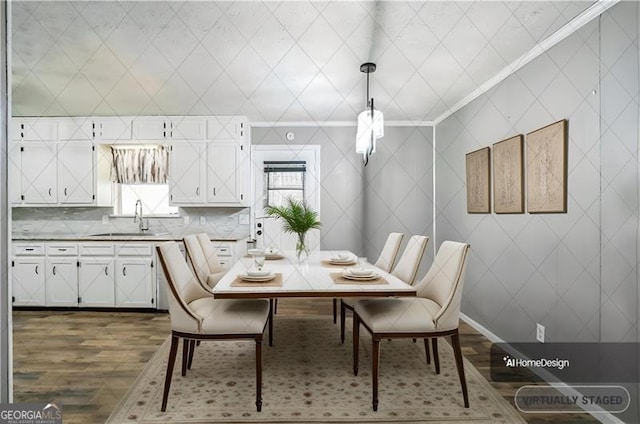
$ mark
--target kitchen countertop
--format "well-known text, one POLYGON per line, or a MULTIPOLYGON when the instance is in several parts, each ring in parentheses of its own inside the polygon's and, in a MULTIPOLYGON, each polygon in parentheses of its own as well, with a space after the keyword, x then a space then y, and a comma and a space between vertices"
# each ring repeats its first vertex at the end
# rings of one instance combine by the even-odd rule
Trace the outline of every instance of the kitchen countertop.
MULTIPOLYGON (((103 235, 83 235, 73 234, 51 233, 16 233, 12 234, 12 241, 75 241, 79 242, 96 241, 147 241, 151 242, 172 241, 181 241, 186 234, 176 235, 168 233, 161 233, 150 235, 124 235, 115 233, 111 235, 101 234, 103 235)), ((211 240, 215 242, 235 242, 250 238, 249 235, 237 236, 233 235, 225 236, 214 235, 210 234, 211 240)))

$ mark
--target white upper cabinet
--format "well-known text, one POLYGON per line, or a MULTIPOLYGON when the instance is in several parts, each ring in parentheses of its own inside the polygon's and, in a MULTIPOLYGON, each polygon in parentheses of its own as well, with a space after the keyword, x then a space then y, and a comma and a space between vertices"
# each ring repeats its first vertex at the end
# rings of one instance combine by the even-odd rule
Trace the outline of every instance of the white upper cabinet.
POLYGON ((95 191, 94 153, 95 147, 90 143, 69 142, 60 144, 58 154, 58 175, 59 179, 58 183, 60 200, 61 203, 78 204, 91 204, 95 199, 95 191))
POLYGON ((225 116, 220 116, 216 117, 211 117, 207 119, 207 138, 211 140, 243 140, 246 127, 246 119, 241 117, 225 116))
POLYGON ((212 142, 207 145, 207 179, 208 189, 207 200, 211 203, 240 203, 239 178, 237 165, 240 148, 236 142, 217 142, 212 142))
POLYGON ((181 142, 175 143, 170 147, 169 172, 169 180, 170 202, 173 205, 184 205, 203 204, 205 197, 205 189, 204 168, 206 165, 204 159, 205 142, 181 142))
POLYGON ((21 119, 19 118, 12 121, 12 133, 11 138, 15 141, 57 141, 58 120, 42 118, 27 118, 21 119))
POLYGON ((135 141, 172 140, 203 140, 205 132, 205 122, 204 118, 190 118, 174 117, 170 119, 166 118, 148 118, 137 119, 133 121, 133 137, 135 141))
POLYGON ((26 144, 21 147, 21 199, 26 204, 39 204, 43 205, 50 204, 58 203, 57 171, 57 143, 34 142, 26 144))
POLYGON ((91 118, 65 118, 58 121, 58 129, 59 139, 62 141, 91 141, 95 139, 96 135, 95 128, 95 124, 91 118))
POLYGON ((103 117, 94 119, 95 133, 95 139, 104 143, 111 142, 130 142, 132 136, 131 123, 131 119, 118 117, 103 117))

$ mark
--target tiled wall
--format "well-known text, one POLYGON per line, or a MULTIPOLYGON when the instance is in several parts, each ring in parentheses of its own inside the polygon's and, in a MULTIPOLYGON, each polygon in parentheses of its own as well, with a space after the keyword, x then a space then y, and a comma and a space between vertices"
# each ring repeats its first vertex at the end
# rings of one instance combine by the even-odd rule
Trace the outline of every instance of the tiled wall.
MULTIPOLYGON (((134 232, 138 230, 138 224, 134 223, 132 217, 110 217, 105 225, 102 220, 103 216, 111 214, 113 208, 59 208, 45 207, 43 208, 12 208, 12 231, 15 236, 26 236, 30 234, 49 235, 67 235, 84 236, 115 231, 126 232, 134 232)), ((238 239, 249 237, 249 208, 180 208, 180 217, 172 218, 148 218, 150 232, 156 232, 169 233, 179 238, 185 235, 200 232, 206 232, 217 238, 234 238, 238 239), (205 223, 200 224, 200 217, 204 217, 205 223), (185 223, 184 217, 188 217, 189 223, 185 223)))
POLYGON ((638 341, 637 233, 638 225, 638 92, 637 2, 622 2, 572 35, 437 126, 436 131, 436 230, 438 241, 450 238, 470 241, 472 247, 462 305, 462 311, 506 341, 535 341, 535 323, 546 325, 546 341, 638 341), (569 119, 568 212, 564 214, 516 215, 466 214, 465 153, 484 147, 510 136, 531 131, 561 119, 569 119))

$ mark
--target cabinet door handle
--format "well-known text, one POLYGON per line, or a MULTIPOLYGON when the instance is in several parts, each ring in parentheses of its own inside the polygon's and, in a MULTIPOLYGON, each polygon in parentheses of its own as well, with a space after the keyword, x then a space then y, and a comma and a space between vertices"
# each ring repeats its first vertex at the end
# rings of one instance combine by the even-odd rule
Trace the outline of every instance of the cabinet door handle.
POLYGON ((64 195, 67 196, 67 187, 65 187, 64 190, 64 195))
POLYGON ((121 272, 123 272, 123 276, 126 276, 126 267, 123 267, 123 271, 121 272))
POLYGON ((39 274, 38 267, 38 265, 36 265, 35 268, 35 274, 39 274))
POLYGON ((52 188, 49 188, 48 191, 49 196, 51 197, 52 195, 52 188))
POLYGON ((25 251, 34 251, 34 248, 25 248, 25 251))
POLYGON ((216 196, 216 189, 214 186, 213 191, 213 195, 216 196))
POLYGON ((52 272, 54 276, 55 274, 56 276, 56 266, 53 266, 52 272))
POLYGON ((199 195, 200 193, 200 189, 198 186, 196 189, 196 195, 199 195))
POLYGON ((108 267, 106 266, 105 265, 104 272, 106 276, 110 275, 108 273, 108 267))
POLYGON ((67 251, 67 248, 58 248, 59 251, 63 252, 67 251))

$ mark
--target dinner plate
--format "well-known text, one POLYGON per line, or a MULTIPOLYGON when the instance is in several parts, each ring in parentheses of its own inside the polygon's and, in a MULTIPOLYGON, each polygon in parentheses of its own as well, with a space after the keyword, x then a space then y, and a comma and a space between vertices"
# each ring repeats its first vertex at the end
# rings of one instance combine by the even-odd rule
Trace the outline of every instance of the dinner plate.
POLYGON ((372 273, 371 275, 363 276, 359 276, 351 274, 347 272, 343 272, 342 275, 344 278, 357 281, 359 280, 362 281, 366 281, 375 280, 379 278, 381 276, 376 273, 372 273))
POLYGON ((268 275, 262 276, 250 276, 246 274, 243 274, 239 275, 240 279, 244 281, 255 282, 266 282, 271 280, 276 277, 274 273, 269 273, 268 275))
POLYGON ((360 277, 366 277, 370 276, 374 274, 374 270, 372 269, 365 269, 356 267, 352 267, 345 270, 345 274, 346 273, 353 276, 360 277))
POLYGON ((328 262, 333 265, 351 265, 356 264, 356 260, 352 259, 345 261, 340 261, 333 259, 329 259, 329 261, 328 262))

